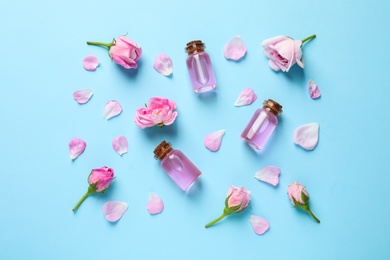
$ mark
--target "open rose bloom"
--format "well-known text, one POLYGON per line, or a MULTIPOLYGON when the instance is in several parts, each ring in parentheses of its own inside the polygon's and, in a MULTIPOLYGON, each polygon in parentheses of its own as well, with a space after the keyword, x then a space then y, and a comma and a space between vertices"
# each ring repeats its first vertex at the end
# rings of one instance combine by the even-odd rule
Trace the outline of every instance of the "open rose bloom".
POLYGON ((134 117, 135 122, 139 127, 143 129, 157 125, 161 127, 165 125, 171 125, 175 120, 178 114, 179 113, 175 111, 176 105, 175 101, 162 97, 155 97, 150 99, 146 107, 141 107, 136 110, 135 119, 134 117))

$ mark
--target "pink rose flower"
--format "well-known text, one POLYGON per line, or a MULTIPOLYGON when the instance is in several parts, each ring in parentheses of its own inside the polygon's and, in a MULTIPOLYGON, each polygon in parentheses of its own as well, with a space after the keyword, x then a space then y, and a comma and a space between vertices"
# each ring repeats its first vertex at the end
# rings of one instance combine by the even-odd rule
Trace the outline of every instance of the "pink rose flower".
POLYGON ((149 127, 157 125, 161 127, 165 125, 171 125, 175 120, 179 112, 173 111, 176 109, 176 105, 175 101, 167 99, 163 97, 155 97, 150 99, 146 107, 141 107, 136 110, 135 119, 134 117, 135 122, 139 127, 143 129, 149 127))
POLYGON ((283 36, 277 36, 263 41, 261 45, 264 49, 264 53, 269 59, 269 65, 273 70, 277 71, 281 70, 284 72, 288 72, 291 67, 296 63, 302 68, 304 67, 303 61, 301 60, 303 53, 301 47, 304 42, 317 36, 313 35, 301 40, 295 40, 289 37, 283 36))
POLYGON ((88 41, 87 44, 90 45, 102 46, 107 48, 110 56, 113 61, 127 69, 136 69, 138 66, 138 61, 142 55, 142 50, 141 46, 131 39, 126 36, 120 36, 112 41, 111 43, 98 42, 94 42, 88 41))
POLYGON ((204 226, 207 228, 213 225, 224 218, 225 217, 233 213, 237 213, 241 212, 246 209, 251 199, 250 195, 250 191, 246 190, 245 187, 236 187, 233 185, 231 185, 228 190, 227 193, 227 197, 225 201, 225 207, 222 215, 216 219, 209 223, 204 226))
POLYGON ((287 192, 290 200, 294 207, 297 207, 302 209, 309 213, 312 218, 320 224, 320 220, 311 212, 309 205, 309 195, 304 186, 296 181, 295 182, 289 185, 288 186, 287 192))
POLYGON ((95 169, 92 170, 88 178, 88 180, 89 186, 87 191, 83 196, 77 203, 72 210, 74 213, 78 208, 89 195, 95 193, 95 192, 102 193, 110 186, 111 182, 114 178, 114 170, 111 168, 104 166, 103 167, 95 169))

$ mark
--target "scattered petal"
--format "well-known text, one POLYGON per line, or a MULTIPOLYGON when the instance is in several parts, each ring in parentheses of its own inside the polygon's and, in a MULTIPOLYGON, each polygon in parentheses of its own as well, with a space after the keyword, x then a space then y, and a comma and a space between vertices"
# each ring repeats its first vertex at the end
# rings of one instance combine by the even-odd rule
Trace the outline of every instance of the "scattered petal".
POLYGON ((116 100, 112 100, 108 102, 107 102, 105 106, 103 117, 108 120, 109 119, 120 114, 122 111, 122 107, 119 102, 115 101, 116 100))
POLYGON ((99 66, 99 62, 98 58, 93 55, 87 55, 83 60, 83 66, 85 70, 92 71, 97 70, 95 69, 99 66))
POLYGON ((107 221, 111 222, 115 222, 122 218, 122 217, 128 208, 128 204, 124 202, 116 201, 110 201, 106 203, 105 203, 102 208, 103 214, 104 214, 107 221))
POLYGON ((265 233, 269 228, 270 226, 269 222, 265 219, 261 217, 253 215, 251 215, 250 220, 253 229, 255 233, 260 235, 265 233))
POLYGON ((259 180, 265 182, 266 182, 274 186, 277 186, 279 182, 279 180, 280 168, 279 168, 275 166, 266 166, 257 172, 254 177, 259 180))
POLYGON ((146 206, 150 214, 158 214, 162 212, 164 208, 164 206, 163 202, 160 197, 156 194, 152 192, 151 191, 149 198, 149 199, 146 206))
POLYGON ((128 142, 125 136, 120 136, 115 138, 114 138, 112 142, 113 149, 120 155, 121 155, 128 152, 128 142))
POLYGON ((224 55, 226 59, 230 59, 236 61, 240 59, 245 56, 246 52, 246 47, 240 36, 235 36, 234 38, 227 43, 224 47, 224 55))
POLYGON ((211 133, 204 138, 204 146, 210 150, 210 151, 214 151, 214 152, 219 150, 221 145, 222 139, 225 133, 225 130, 219 130, 212 133, 211 133))
POLYGON ((73 98, 80 104, 84 104, 88 102, 94 93, 93 93, 92 89, 82 89, 84 90, 79 90, 73 93, 73 98))
POLYGON ((70 157, 73 161, 75 159, 83 153, 86 147, 86 143, 84 140, 77 138, 73 138, 69 143, 70 157))
POLYGON ((160 53, 162 54, 158 54, 155 59, 154 62, 153 66, 156 71, 165 76, 168 76, 172 74, 173 72, 172 65, 172 61, 170 57, 166 54, 160 53))
POLYGON ((293 138, 294 143, 299 145, 303 147, 304 149, 309 150, 313 150, 316 146, 318 142, 319 128, 319 123, 310 123, 308 124, 302 125, 295 129, 294 133, 293 138))
POLYGON ((243 106, 251 104, 257 99, 257 95, 254 93, 253 89, 249 88, 245 88, 240 94, 237 99, 234 105, 235 106, 243 106))
POLYGON ((310 80, 308 84, 309 94, 310 92, 310 97, 313 99, 319 98, 321 95, 320 89, 318 87, 316 83, 312 80, 310 80))

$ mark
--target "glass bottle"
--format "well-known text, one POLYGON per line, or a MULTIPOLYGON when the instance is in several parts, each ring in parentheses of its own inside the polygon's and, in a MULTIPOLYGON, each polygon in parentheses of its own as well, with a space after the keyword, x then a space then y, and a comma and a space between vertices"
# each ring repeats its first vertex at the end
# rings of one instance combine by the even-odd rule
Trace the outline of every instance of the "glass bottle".
POLYGON ((182 152, 178 150, 174 150, 171 146, 171 144, 166 142, 167 141, 163 141, 154 149, 155 159, 161 160, 161 166, 165 172, 169 175, 182 190, 186 190, 201 176, 201 172, 182 152))
POLYGON ((199 40, 188 42, 185 50, 189 55, 186 61, 192 85, 193 90, 198 93, 203 92, 209 91, 216 87, 217 84, 212 66, 209 55, 205 51, 204 53, 205 46, 203 42, 199 40))
POLYGON ((245 141, 252 147, 257 150, 261 150, 266 142, 269 138, 274 130, 278 122, 277 116, 279 116, 282 112, 282 106, 278 103, 272 99, 268 99, 263 102, 263 108, 256 110, 254 114, 246 127, 243 131, 241 135, 241 139, 245 141))

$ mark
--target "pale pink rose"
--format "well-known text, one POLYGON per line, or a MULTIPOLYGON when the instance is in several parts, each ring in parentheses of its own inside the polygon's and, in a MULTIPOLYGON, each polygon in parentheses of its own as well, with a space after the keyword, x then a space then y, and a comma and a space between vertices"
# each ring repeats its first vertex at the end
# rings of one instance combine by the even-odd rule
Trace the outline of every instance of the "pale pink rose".
POLYGON ((233 185, 231 185, 228 190, 227 195, 226 204, 229 209, 233 208, 234 207, 239 207, 233 211, 237 213, 243 211, 248 205, 251 199, 250 195, 250 191, 246 190, 245 187, 236 187, 233 185))
POLYGON ((307 204, 309 199, 309 195, 304 186, 296 181, 295 182, 289 185, 288 188, 288 195, 291 202, 294 206, 296 206, 294 200, 299 203, 302 204, 307 204), (303 193, 303 197, 302 195, 303 193))
POLYGON ((131 39, 125 36, 122 36, 115 39, 112 45, 109 49, 109 54, 113 61, 127 69, 136 69, 138 66, 138 61, 142 54, 142 50, 141 46, 131 39))
POLYGON ((97 192, 101 192, 105 190, 109 187, 111 182, 114 178, 114 170, 111 168, 104 166, 103 167, 95 169, 93 169, 88 178, 88 183, 91 185, 95 185, 95 191, 97 192))
POLYGON ((136 110, 135 119, 134 117, 135 122, 139 127, 143 129, 149 127, 157 125, 161 127, 165 125, 171 125, 175 120, 178 114, 178 112, 173 111, 176 109, 176 105, 175 101, 167 99, 163 97, 154 97, 149 100, 147 107, 141 107, 136 110))
POLYGON ((284 72, 288 72, 291 67, 296 63, 303 68, 304 66, 303 62, 301 59, 303 54, 301 49, 302 41, 300 40, 295 40, 289 37, 283 36, 277 36, 263 41, 261 45, 264 47, 264 53, 269 59, 269 65, 272 69, 276 71, 281 70, 284 72))

